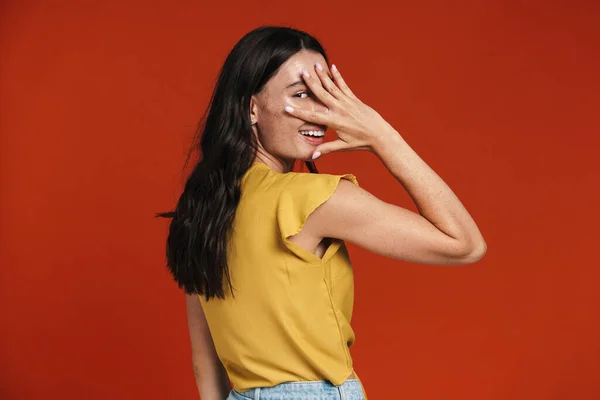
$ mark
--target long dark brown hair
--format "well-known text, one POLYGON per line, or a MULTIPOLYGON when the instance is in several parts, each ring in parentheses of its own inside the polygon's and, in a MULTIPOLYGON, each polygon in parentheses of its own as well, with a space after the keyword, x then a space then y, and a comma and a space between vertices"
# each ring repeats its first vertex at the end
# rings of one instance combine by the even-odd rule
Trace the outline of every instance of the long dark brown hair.
MULTIPOLYGON (((236 210, 240 199, 240 181, 256 158, 257 144, 250 122, 250 99, 254 94, 259 93, 282 64, 301 50, 309 50, 321 53, 328 63, 324 49, 314 37, 306 33, 289 27, 273 26, 262 26, 248 33, 233 47, 220 71, 209 105, 199 124, 194 137, 194 141, 185 163, 187 165, 191 153, 198 149, 200 158, 188 178, 174 211, 157 213, 157 217, 171 218, 166 246, 167 267, 180 288, 187 294, 203 294, 207 301, 213 297, 224 298, 223 279, 224 274, 233 293, 227 260, 227 245, 236 210)), ((306 161, 309 172, 318 173, 315 163, 306 161)))

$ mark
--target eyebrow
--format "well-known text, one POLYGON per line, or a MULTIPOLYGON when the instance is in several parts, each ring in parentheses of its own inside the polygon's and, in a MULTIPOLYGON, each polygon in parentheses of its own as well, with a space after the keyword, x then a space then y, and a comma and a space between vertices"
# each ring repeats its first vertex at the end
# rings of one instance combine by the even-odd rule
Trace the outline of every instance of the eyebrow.
POLYGON ((306 86, 306 83, 302 80, 298 80, 287 86, 286 89, 291 87, 298 86, 306 86))

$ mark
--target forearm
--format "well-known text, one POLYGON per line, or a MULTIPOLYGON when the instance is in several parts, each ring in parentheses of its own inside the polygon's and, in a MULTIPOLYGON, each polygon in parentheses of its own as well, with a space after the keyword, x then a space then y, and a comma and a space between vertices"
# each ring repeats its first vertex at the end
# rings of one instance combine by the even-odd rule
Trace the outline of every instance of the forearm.
POLYGON ((219 361, 215 364, 207 365, 205 361, 199 357, 192 357, 194 374, 199 395, 201 400, 225 400, 232 389, 227 373, 222 364, 219 361))
POLYGON ((393 176, 400 182, 415 203, 421 215, 429 221, 441 231, 463 244, 466 252, 472 252, 478 254, 484 253, 486 249, 486 244, 476 224, 462 203, 450 188, 419 156, 404 140, 397 132, 393 131, 379 140, 377 144, 373 146, 373 151, 380 159, 393 176))

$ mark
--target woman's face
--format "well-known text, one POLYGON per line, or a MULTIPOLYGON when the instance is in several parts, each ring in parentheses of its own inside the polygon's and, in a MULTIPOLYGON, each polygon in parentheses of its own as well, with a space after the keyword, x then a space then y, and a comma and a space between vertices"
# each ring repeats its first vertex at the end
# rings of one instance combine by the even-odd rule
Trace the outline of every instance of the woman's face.
POLYGON ((328 66, 320 53, 306 50, 301 50, 285 62, 271 79, 267 82, 262 91, 252 96, 250 107, 250 119, 255 122, 252 129, 257 136, 259 145, 257 158, 279 172, 287 172, 291 170, 295 159, 306 160, 311 160, 314 149, 324 141, 323 137, 307 136, 300 133, 302 131, 315 130, 325 131, 327 127, 305 121, 286 112, 283 108, 287 105, 320 112, 328 112, 327 108, 310 90, 306 85, 301 75, 302 69, 306 69, 312 76, 317 76, 314 67, 318 61, 331 78, 328 66))

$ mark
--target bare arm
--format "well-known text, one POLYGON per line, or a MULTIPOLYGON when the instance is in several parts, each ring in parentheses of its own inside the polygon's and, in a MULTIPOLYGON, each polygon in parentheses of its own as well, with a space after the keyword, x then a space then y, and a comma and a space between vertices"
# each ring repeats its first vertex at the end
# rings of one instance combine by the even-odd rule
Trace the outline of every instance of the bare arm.
POLYGON ((332 237, 343 239, 381 255, 409 262, 448 265, 454 265, 474 263, 484 256, 487 246, 475 223, 461 202, 448 186, 408 145, 396 132, 395 134, 384 135, 382 141, 373 147, 374 152, 407 191, 417 206, 420 214, 382 201, 363 189, 346 180, 342 180, 333 195, 309 216, 304 228, 319 238, 332 237))
POLYGON ((350 89, 337 69, 332 69, 331 77, 324 68, 315 65, 316 76, 306 72, 302 76, 307 85, 323 104, 327 105, 327 112, 318 112, 313 109, 286 106, 285 111, 297 118, 335 128, 338 139, 318 145, 313 152, 313 158, 336 151, 369 150, 378 156, 386 167, 408 192, 418 208, 418 213, 381 201, 363 189, 345 180, 341 181, 332 196, 308 217, 303 228, 304 235, 320 240, 327 237, 344 239, 382 255, 411 262, 452 265, 477 262, 485 254, 487 246, 474 221, 457 197, 447 185, 410 147, 392 126, 373 109, 361 101, 350 89))
POLYGON ((485 254, 487 246, 475 222, 459 199, 451 189, 419 156, 404 140, 396 131, 386 136, 382 136, 383 140, 379 141, 374 147, 374 152, 381 160, 386 167, 402 185, 415 203, 420 214, 440 231, 454 240, 454 244, 463 249, 463 252, 477 260, 485 254))
POLYGON ((186 304, 188 323, 191 345, 193 369, 198 390, 201 400, 225 400, 232 389, 227 374, 217 355, 201 304, 197 295, 186 295, 186 304))

